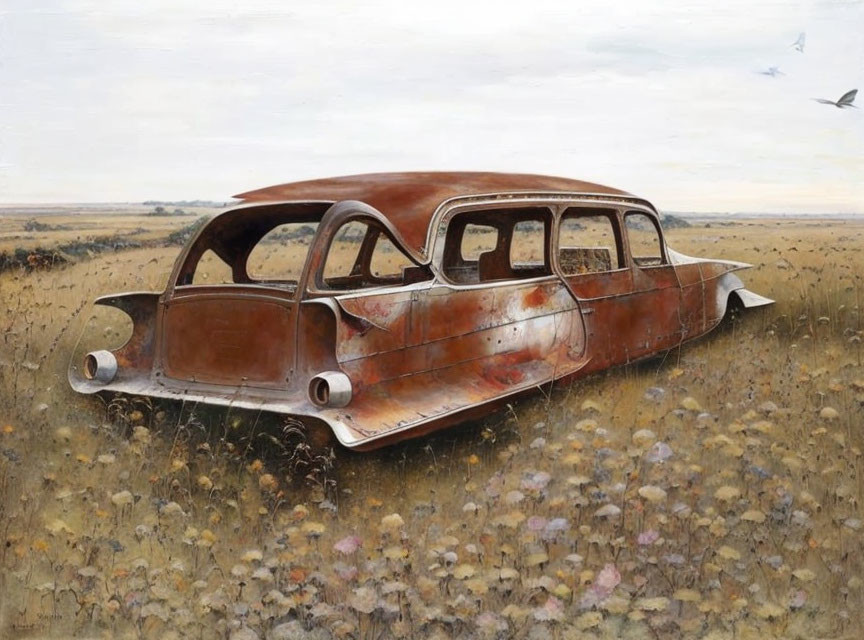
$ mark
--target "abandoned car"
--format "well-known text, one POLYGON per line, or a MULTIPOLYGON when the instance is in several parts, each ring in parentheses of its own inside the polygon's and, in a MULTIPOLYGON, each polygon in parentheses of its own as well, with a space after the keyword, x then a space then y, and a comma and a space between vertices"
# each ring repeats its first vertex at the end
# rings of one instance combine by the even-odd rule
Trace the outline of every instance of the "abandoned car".
POLYGON ((263 410, 292 416, 312 429, 330 429, 344 447, 365 451, 488 413, 493 405, 543 385, 665 352, 716 327, 730 307, 756 307, 773 302, 746 289, 734 272, 750 266, 739 262, 690 258, 667 247, 656 209, 647 201, 615 189, 575 180, 534 175, 481 173, 398 173, 362 175, 293 183, 242 193, 241 204, 209 220, 181 251, 164 292, 108 295, 95 302, 121 309, 132 319, 131 337, 117 350, 95 350, 70 365, 70 384, 81 393, 112 392, 263 410))

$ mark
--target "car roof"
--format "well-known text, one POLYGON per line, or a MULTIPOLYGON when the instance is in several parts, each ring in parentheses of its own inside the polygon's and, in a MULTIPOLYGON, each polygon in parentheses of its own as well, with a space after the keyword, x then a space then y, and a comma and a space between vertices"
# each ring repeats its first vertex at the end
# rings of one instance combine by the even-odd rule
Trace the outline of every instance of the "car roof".
POLYGON ((563 192, 633 197, 630 193, 594 183, 553 176, 526 174, 483 172, 402 172, 398 173, 372 173, 288 183, 245 192, 234 196, 248 203, 309 200, 330 201, 357 200, 372 206, 390 220, 410 250, 421 255, 425 254, 428 227, 438 207, 447 200, 461 196, 500 194, 519 192, 563 192))

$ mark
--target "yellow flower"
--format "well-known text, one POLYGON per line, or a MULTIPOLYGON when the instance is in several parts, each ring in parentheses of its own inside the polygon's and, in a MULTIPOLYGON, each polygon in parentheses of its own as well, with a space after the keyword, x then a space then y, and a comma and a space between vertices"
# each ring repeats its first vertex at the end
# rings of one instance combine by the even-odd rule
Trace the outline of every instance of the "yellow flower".
POLYGON ((39 552, 46 552, 49 548, 49 544, 44 540, 38 537, 32 544, 32 550, 39 552))

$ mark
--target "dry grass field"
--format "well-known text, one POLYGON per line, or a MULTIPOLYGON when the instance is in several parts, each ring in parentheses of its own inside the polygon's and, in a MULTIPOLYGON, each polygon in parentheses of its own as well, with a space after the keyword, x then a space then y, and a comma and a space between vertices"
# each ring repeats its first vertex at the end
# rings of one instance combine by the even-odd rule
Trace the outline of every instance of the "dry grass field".
MULTIPOLYGON (((65 370, 97 294, 162 288, 178 248, 156 247, 105 253, 52 268, 15 269, 0 273, 0 637, 305 639, 310 638, 860 638, 864 632, 864 434, 864 317, 864 221, 760 219, 673 229, 666 235, 671 246, 684 253, 748 261, 756 267, 741 275, 750 288, 778 302, 659 359, 544 390, 483 421, 369 455, 335 451, 333 459, 299 457, 297 439, 274 417, 233 410, 214 411, 76 396, 68 387, 65 370)), ((125 328, 114 324, 103 333, 120 341, 125 328)), ((138 223, 116 218, 117 227, 137 229, 138 223)), ((27 242, 48 242, 48 232, 27 242)))
MULTIPOLYGON (((152 215, 155 207, 114 205, 77 207, 71 206, 41 207, 28 206, 16 207, 0 207, 0 252, 10 252, 16 249, 33 250, 38 248, 49 249, 59 246, 82 243, 105 237, 121 238, 137 242, 144 242, 163 239, 171 233, 195 220, 198 216, 211 214, 219 209, 204 207, 188 207, 181 209, 185 215, 152 215)), ((177 207, 163 207, 170 212, 178 208, 177 207)))

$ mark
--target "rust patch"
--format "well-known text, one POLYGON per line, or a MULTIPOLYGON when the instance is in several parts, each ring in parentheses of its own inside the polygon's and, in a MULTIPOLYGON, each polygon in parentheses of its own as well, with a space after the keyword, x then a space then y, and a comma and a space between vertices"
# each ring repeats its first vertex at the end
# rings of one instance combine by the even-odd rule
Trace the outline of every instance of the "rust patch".
POLYGON ((534 308, 539 307, 546 303, 548 298, 542 286, 538 286, 523 295, 523 303, 526 308, 534 308))

